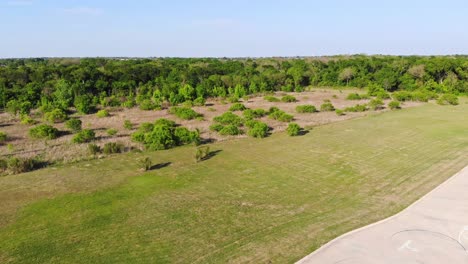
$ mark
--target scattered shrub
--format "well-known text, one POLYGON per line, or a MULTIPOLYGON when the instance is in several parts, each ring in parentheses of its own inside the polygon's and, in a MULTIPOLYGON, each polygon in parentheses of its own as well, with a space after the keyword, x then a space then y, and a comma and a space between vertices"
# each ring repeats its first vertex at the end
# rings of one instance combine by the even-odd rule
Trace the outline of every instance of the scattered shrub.
POLYGON ((93 112, 95 109, 95 105, 93 102, 91 97, 89 96, 84 95, 82 96, 75 97, 74 104, 78 112, 85 114, 89 114, 93 112))
POLYGON ((236 125, 225 125, 219 132, 219 134, 224 135, 239 135, 243 133, 236 125))
POLYGON ((112 128, 111 128, 106 131, 106 132, 108 136, 115 136, 118 132, 116 129, 112 128))
POLYGON ((20 123, 24 125, 32 125, 36 123, 36 121, 28 115, 21 115, 20 119, 20 123))
POLYGON ((282 97, 281 100, 283 102, 289 103, 292 102, 296 102, 297 100, 294 96, 288 95, 286 95, 282 97))
POLYGON ((247 107, 244 107, 246 106, 240 103, 236 103, 232 105, 229 109, 229 111, 243 111, 247 109, 247 107))
POLYGON ((199 97, 197 98, 193 101, 193 105, 198 106, 204 106, 206 102, 206 101, 203 97, 199 97))
POLYGON ((286 130, 288 135, 291 136, 295 136, 299 135, 302 129, 297 123, 290 123, 287 128, 287 130, 286 130))
POLYGON ((214 124, 210 126, 210 130, 213 131, 219 132, 220 131, 224 128, 224 126, 220 124, 214 124))
POLYGON ((296 112, 301 113, 312 113, 317 112, 317 110, 315 106, 311 105, 300 105, 296 107, 296 112))
POLYGON ((124 129, 131 130, 133 129, 133 125, 130 120, 125 120, 123 125, 124 129))
POLYGON ((413 97, 411 92, 405 91, 397 91, 392 94, 393 99, 397 101, 403 102, 405 101, 409 101, 413 100, 413 97))
POLYGON ((192 109, 185 107, 172 107, 169 111, 169 113, 176 115, 179 118, 186 120, 191 120, 203 116, 192 109))
POLYGON ((29 130, 29 135, 31 138, 38 139, 55 139, 58 137, 59 133, 58 129, 52 126, 44 124, 41 124, 29 130))
POLYGON ((153 110, 160 108, 160 106, 152 101, 153 100, 147 99, 143 99, 139 104, 139 108, 142 110, 148 111, 153 110))
POLYGON ((348 100, 360 100, 362 99, 360 95, 357 93, 351 93, 345 98, 348 100))
POLYGON ((93 130, 87 129, 83 129, 85 130, 82 130, 76 134, 75 135, 72 140, 73 143, 77 143, 77 144, 90 142, 94 140, 95 138, 95 133, 93 130))
POLYGON ((263 109, 246 109, 243 113, 244 117, 247 119, 251 119, 260 118, 266 115, 267 113, 268 112, 263 109))
POLYGON ((388 99, 392 98, 391 97, 390 94, 384 91, 380 91, 375 93, 376 98, 383 100, 388 99))
POLYGON ((269 117, 272 119, 277 120, 283 122, 288 122, 292 121, 294 117, 275 107, 271 107, 273 108, 270 108, 270 112, 269 117))
POLYGON ((66 120, 65 126, 69 129, 75 133, 81 131, 82 127, 82 121, 79 119, 73 118, 75 119, 71 119, 67 121, 66 120))
POLYGON ((362 104, 358 104, 356 105, 351 107, 347 107, 343 110, 346 112, 362 112, 367 111, 367 106, 365 104, 361 105, 362 104))
POLYGON ((384 108, 384 103, 381 99, 375 98, 377 99, 373 99, 368 103, 369 107, 373 110, 379 110, 384 108))
POLYGON ((388 107, 392 110, 400 109, 401 108, 400 103, 399 101, 391 101, 388 105, 388 107))
POLYGON ((17 174, 31 171, 40 167, 41 167, 42 163, 41 161, 36 158, 24 158, 12 157, 8 159, 7 163, 7 167, 10 172, 14 174, 17 174))
POLYGON ((131 135, 132 139, 137 142, 143 143, 146 149, 151 150, 159 150, 171 148, 176 146, 185 144, 194 143, 198 144, 200 141, 199 131, 191 131, 183 127, 176 127, 175 122, 165 119, 158 119, 154 124, 144 123, 136 132, 131 135))
POLYGON ((257 138, 263 138, 267 136, 269 128, 267 124, 259 121, 253 121, 252 119, 251 123, 249 123, 248 127, 250 128, 248 131, 248 135, 257 138))
POLYGON ((2 143, 6 141, 7 139, 7 134, 5 132, 1 131, 0 132, 0 143, 2 143))
POLYGON ((98 118, 102 118, 107 117, 110 115, 108 111, 105 109, 101 110, 99 110, 96 115, 98 118))
POLYGON ((210 147, 208 146, 201 146, 203 147, 198 147, 196 150, 195 156, 196 162, 199 162, 204 160, 208 158, 210 154, 210 147))
POLYGON ((109 142, 105 144, 103 148, 103 153, 107 155, 119 153, 121 153, 124 151, 124 147, 123 144, 115 142, 109 142))
POLYGON ((443 105, 457 105, 459 104, 458 97, 456 95, 452 94, 443 94, 437 101, 438 104, 443 105))
POLYGON ((345 113, 344 111, 340 109, 336 109, 335 112, 338 116, 342 116, 346 114, 345 113))
POLYGON ((51 111, 44 114, 44 119, 49 122, 54 123, 59 123, 64 122, 67 118, 67 114, 61 109, 55 109, 51 111))
POLYGON ((89 144, 88 147, 88 152, 92 155, 94 156, 100 153, 101 152, 101 148, 98 145, 94 144, 89 144))
POLYGON ((221 115, 214 118, 213 120, 223 125, 231 125, 238 126, 242 125, 243 121, 242 118, 231 112, 225 112, 225 113, 221 115))
POLYGON ((264 99, 265 100, 269 102, 280 102, 280 99, 276 97, 272 96, 265 96, 264 99))
POLYGON ((320 108, 320 111, 326 112, 327 111, 334 111, 335 109, 335 108, 331 102, 326 102, 322 104, 320 108))

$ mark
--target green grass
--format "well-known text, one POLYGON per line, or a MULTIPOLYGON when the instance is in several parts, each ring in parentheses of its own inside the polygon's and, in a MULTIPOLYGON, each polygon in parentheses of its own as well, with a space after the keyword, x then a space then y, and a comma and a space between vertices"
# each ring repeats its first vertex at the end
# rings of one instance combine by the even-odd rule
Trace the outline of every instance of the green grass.
POLYGON ((429 104, 421 107, 370 115, 363 118, 317 127, 304 136, 289 137, 283 132, 261 140, 252 138, 222 142, 212 145, 211 150, 222 150, 209 160, 198 163, 194 161, 195 148, 187 146, 165 151, 116 155, 109 158, 46 169, 30 173, 0 178, 0 262, 27 263, 208 263, 240 262, 263 263, 270 261, 275 263, 294 262, 338 235, 396 213, 432 189, 466 165, 468 154, 468 105, 464 102, 458 106, 440 106, 429 104), (139 172, 137 159, 149 157, 156 163, 171 163, 171 165, 145 173, 139 172))

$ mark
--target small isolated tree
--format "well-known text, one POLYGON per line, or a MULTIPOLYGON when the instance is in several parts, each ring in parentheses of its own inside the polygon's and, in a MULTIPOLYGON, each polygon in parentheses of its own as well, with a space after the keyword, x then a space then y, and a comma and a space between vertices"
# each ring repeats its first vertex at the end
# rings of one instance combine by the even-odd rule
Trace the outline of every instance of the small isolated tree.
POLYGON ((354 76, 354 69, 349 67, 344 69, 343 70, 339 75, 339 80, 342 81, 346 81, 346 85, 348 86, 349 82, 354 76))
POLYGON ((287 128, 287 132, 289 136, 295 136, 299 135, 302 129, 297 123, 290 123, 287 128))
POLYGON ((82 127, 82 121, 79 119, 74 118, 67 121, 66 120, 65 126, 73 132, 75 133, 81 131, 82 127))
POLYGON ((210 153, 210 147, 208 146, 200 146, 202 147, 198 147, 196 150, 195 156, 196 162, 199 162, 204 160, 208 158, 210 153))
POLYGON ((152 166, 152 161, 149 157, 145 157, 144 159, 139 160, 139 162, 141 170, 146 171, 147 171, 151 170, 152 166))

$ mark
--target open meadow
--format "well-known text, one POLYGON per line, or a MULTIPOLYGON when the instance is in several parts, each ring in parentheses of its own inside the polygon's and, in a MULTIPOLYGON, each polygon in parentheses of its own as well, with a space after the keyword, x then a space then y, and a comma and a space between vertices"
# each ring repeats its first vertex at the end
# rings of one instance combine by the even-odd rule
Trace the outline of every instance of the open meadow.
POLYGON ((156 152, 128 153, 82 162, 55 166, 27 173, 0 177, 0 263, 242 263, 291 263, 300 259, 331 239, 348 231, 387 217, 401 210, 465 166, 468 156, 468 105, 463 98, 458 106, 441 106, 431 103, 401 110, 381 113, 373 112, 364 117, 315 127, 303 136, 289 137, 284 133, 277 133, 264 139, 246 138, 217 142, 210 146, 213 154, 209 159, 198 163, 194 161, 195 147, 189 146, 156 152), (156 165, 150 172, 139 172, 138 160, 149 156, 156 165))

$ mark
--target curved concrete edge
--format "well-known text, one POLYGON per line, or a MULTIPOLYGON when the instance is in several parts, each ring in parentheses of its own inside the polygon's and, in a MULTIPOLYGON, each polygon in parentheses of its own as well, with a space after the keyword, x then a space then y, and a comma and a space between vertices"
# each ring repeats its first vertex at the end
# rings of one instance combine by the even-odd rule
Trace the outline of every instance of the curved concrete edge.
POLYGON ((344 234, 337 237, 323 245, 319 248, 303 258, 296 262, 296 264, 303 264, 308 263, 309 259, 320 253, 327 248, 337 241, 345 238, 354 234, 370 228, 380 224, 382 224, 396 218, 404 212, 415 206, 421 202, 427 197, 452 181, 459 175, 462 174, 465 170, 468 171, 468 165, 453 175, 445 181, 429 192, 401 211, 396 214, 389 217, 381 220, 377 222, 359 228, 348 232, 344 234))

